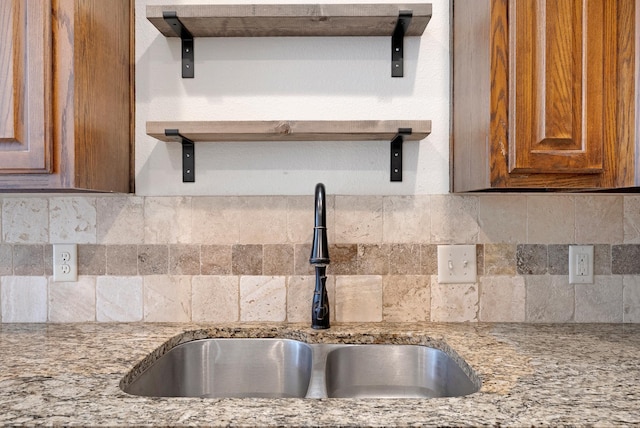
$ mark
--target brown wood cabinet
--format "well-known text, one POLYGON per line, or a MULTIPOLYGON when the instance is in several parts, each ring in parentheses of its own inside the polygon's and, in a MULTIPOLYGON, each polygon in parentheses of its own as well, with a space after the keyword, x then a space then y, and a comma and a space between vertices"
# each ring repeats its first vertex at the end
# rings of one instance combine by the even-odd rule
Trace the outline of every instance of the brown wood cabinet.
POLYGON ((452 5, 452 93, 451 190, 457 192, 491 189, 613 189, 640 185, 638 169, 638 121, 636 116, 638 71, 638 13, 634 0, 453 0, 452 5))
POLYGON ((133 2, 129 0, 1 0, 0 5, 0 191, 40 190, 44 191, 77 190, 128 192, 133 189, 132 177, 133 51, 133 2))

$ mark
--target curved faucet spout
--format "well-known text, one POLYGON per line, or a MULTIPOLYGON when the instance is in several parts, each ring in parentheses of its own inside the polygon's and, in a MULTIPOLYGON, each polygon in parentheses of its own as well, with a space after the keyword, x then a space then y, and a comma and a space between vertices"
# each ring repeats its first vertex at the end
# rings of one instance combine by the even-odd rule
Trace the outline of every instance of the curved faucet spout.
POLYGON ((326 207, 325 203, 326 197, 326 191, 323 183, 317 183, 315 190, 315 197, 314 201, 315 209, 314 214, 315 224, 314 222, 315 227, 326 227, 326 207))

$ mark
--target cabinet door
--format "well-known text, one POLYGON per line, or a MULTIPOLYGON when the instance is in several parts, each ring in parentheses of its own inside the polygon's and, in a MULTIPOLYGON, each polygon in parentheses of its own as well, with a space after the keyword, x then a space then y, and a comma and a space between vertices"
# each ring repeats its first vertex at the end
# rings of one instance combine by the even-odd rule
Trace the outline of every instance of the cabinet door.
POLYGON ((597 0, 509 0, 510 90, 509 173, 602 173, 604 166, 606 112, 604 91, 605 77, 605 2, 597 0))
POLYGON ((453 0, 453 4, 452 191, 459 192, 492 189, 610 189, 640 186, 640 114, 638 110, 640 71, 640 9, 636 0, 453 0))
POLYGON ((14 174, 47 173, 51 172, 52 144, 51 114, 51 0, 1 0, 0 5, 0 174, 14 174))

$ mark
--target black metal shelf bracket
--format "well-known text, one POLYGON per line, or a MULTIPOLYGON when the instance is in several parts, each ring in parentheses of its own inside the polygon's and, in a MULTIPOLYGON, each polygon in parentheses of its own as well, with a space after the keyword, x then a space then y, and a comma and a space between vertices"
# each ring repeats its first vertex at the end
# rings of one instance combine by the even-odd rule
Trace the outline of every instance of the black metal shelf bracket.
POLYGON ((179 129, 165 129, 165 135, 182 144, 182 160, 183 178, 183 182, 195 182, 195 149, 194 142, 180 134, 179 129))
POLYGON ((411 10, 401 10, 392 37, 392 77, 403 77, 404 73, 403 69, 404 45, 404 37, 412 18, 413 14, 411 10))
POLYGON ((390 181, 394 182, 397 181, 401 182, 403 180, 402 175, 403 167, 402 163, 404 135, 412 135, 412 128, 399 128, 398 132, 391 142, 390 145, 390 181))
POLYGON ((187 28, 182 24, 175 11, 163 11, 163 18, 173 29, 177 35, 181 38, 182 60, 182 78, 194 78, 194 38, 187 28))

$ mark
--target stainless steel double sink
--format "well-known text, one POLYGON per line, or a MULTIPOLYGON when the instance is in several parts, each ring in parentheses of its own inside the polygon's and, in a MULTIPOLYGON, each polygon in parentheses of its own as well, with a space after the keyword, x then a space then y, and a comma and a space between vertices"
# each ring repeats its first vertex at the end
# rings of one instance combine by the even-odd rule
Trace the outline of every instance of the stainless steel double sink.
POLYGON ((425 398, 462 396, 476 392, 480 388, 451 357, 441 350, 421 345, 390 345, 310 344, 288 339, 238 338, 214 338, 191 341, 174 347, 129 382, 121 385, 123 391, 134 395, 160 397, 237 397, 272 398, 425 398))

